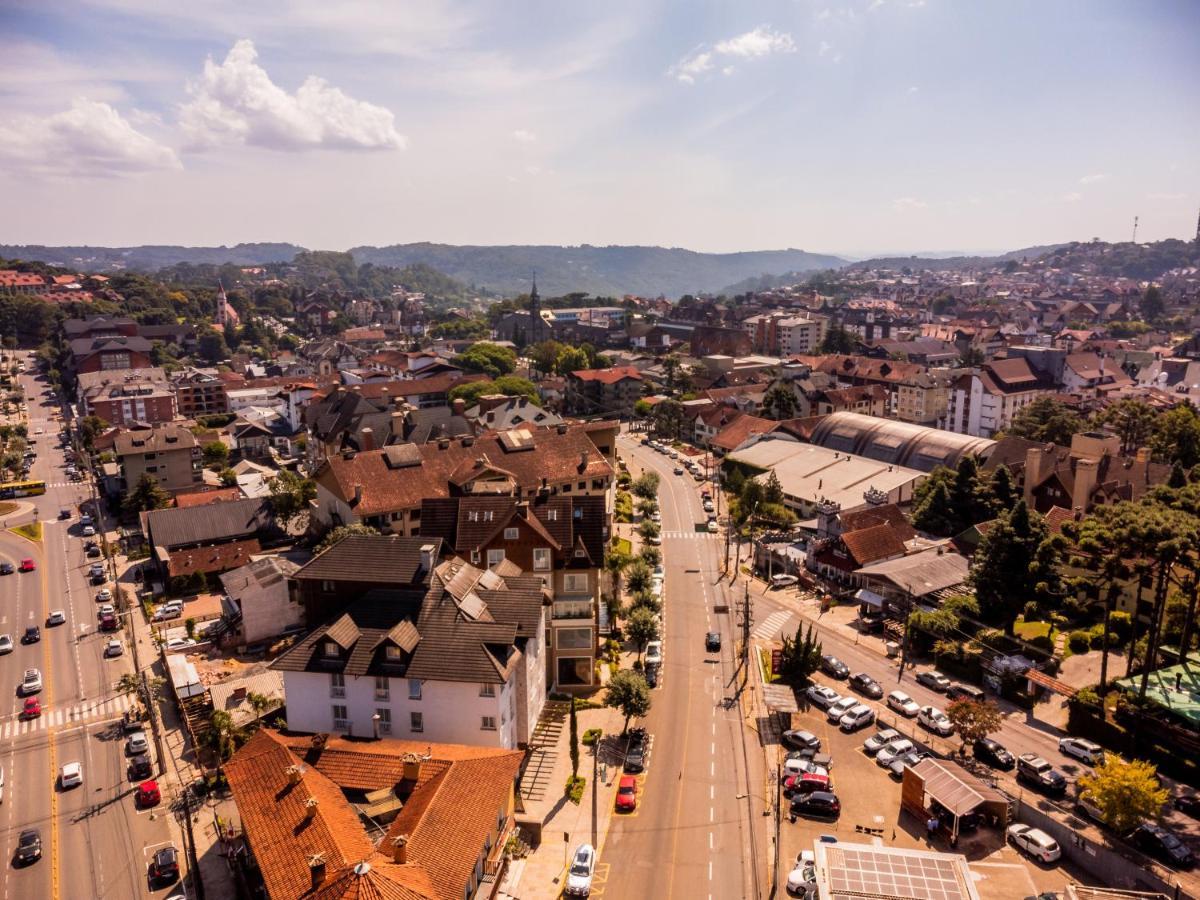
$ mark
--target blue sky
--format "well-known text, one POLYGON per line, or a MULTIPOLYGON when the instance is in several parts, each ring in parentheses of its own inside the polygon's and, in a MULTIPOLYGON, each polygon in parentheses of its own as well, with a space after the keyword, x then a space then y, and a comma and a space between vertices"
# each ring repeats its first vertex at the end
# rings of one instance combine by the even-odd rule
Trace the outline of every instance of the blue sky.
POLYGON ((951 2, 947 0, 780 0, 776 2, 600 2, 290 0, 286 2, 121 0, 0 0, 6 51, 0 59, 0 189, 18 215, 0 216, 0 243, 214 244, 276 239, 329 249, 424 240, 452 243, 656 244, 719 251, 792 247, 854 255, 891 251, 997 250, 1065 240, 1128 239, 1134 214, 1140 216, 1139 240, 1193 236, 1200 204, 1200 4, 1192 2, 951 2))

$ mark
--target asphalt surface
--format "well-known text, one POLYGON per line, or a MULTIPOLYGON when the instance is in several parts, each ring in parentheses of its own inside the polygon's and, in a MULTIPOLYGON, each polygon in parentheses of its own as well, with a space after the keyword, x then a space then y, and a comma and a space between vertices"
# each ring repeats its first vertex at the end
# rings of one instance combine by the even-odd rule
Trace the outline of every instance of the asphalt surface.
POLYGON ((726 604, 726 584, 719 581, 723 540, 702 530, 707 518, 701 507, 700 485, 689 476, 673 476, 673 462, 625 435, 618 445, 634 476, 647 468, 661 475, 659 501, 662 518, 664 585, 664 659, 661 683, 652 692, 652 709, 641 723, 651 734, 651 748, 639 796, 639 809, 632 815, 615 815, 602 854, 611 865, 605 895, 614 897, 709 898, 741 898, 761 896, 766 891, 754 862, 763 858, 750 823, 743 727, 735 695, 736 644, 731 615, 715 613, 714 608, 726 604), (721 653, 706 653, 704 639, 709 630, 722 633, 721 653))
MULTIPOLYGON (((0 562, 34 558, 38 570, 0 577, 0 632, 13 635, 14 652, 0 657, 0 685, 7 685, 9 700, 0 702, 0 763, 4 771, 3 807, 0 811, 0 842, 10 859, 0 875, 3 898, 134 898, 166 893, 165 887, 151 893, 146 878, 148 855, 171 839, 166 800, 151 812, 136 810, 119 725, 120 716, 133 699, 114 690, 122 674, 133 672, 130 654, 107 660, 102 655, 107 636, 97 632, 95 588, 88 584, 78 504, 89 496, 86 483, 68 484, 63 450, 59 449, 60 420, 52 418, 56 399, 41 397, 47 383, 29 373, 19 378, 27 397, 29 435, 38 454, 29 478, 47 481, 46 495, 17 501, 34 505, 45 530, 40 545, 5 530, 0 532, 0 562), (24 670, 31 666, 42 670, 41 717, 24 723, 18 716, 24 702, 17 692, 24 670), (43 859, 19 868, 11 860, 21 830, 38 828, 43 840, 43 859), (69 761, 82 763, 84 784, 62 791, 57 785, 58 768, 69 761), (42 626, 42 641, 27 646, 19 642, 27 624, 42 626), (64 610, 67 622, 55 627, 45 627, 50 610, 64 610), (58 521, 60 508, 73 511, 70 521, 58 521)), ((34 519, 26 513, 9 515, 6 527, 34 519)))

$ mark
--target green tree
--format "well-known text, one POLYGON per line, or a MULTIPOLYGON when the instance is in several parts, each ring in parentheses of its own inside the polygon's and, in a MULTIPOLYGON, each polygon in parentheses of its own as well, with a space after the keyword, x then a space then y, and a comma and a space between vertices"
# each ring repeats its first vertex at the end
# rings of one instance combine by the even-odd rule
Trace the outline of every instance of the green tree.
POLYGON ((569 709, 569 752, 572 770, 572 778, 578 778, 579 758, 579 739, 575 697, 571 697, 569 709))
POLYGON ((941 638, 948 638, 959 632, 962 617, 977 617, 980 609, 975 598, 970 595, 958 595, 946 599, 938 608, 930 610, 916 610, 909 614, 907 626, 941 638))
POLYGON ((197 339, 197 350, 200 356, 209 363, 215 363, 229 358, 229 349, 221 333, 209 327, 199 331, 197 339))
POLYGON ((202 453, 204 464, 215 471, 219 471, 227 466, 229 458, 229 449, 222 441, 213 441, 202 446, 202 453))
POLYGON ((660 481, 659 475, 655 472, 651 471, 646 471, 631 483, 631 490, 634 495, 644 499, 656 500, 657 498, 660 481))
POLYGON ((1162 317, 1165 307, 1160 290, 1156 285, 1152 284, 1145 289, 1140 306, 1142 315, 1145 320, 1152 322, 1162 317))
POLYGON ((612 597, 619 602, 623 575, 633 564, 634 560, 630 554, 618 549, 614 546, 609 546, 604 561, 604 567, 610 578, 612 597))
POLYGON ((288 530, 294 521, 299 518, 306 519, 310 503, 316 498, 316 486, 315 482, 288 470, 281 470, 279 474, 269 482, 269 495, 273 513, 277 522, 284 530, 288 530))
POLYGON ((556 374, 563 376, 571 372, 588 369, 589 360, 585 351, 578 347, 564 346, 560 351, 554 365, 554 370, 556 374))
POLYGON ((1061 596, 1062 588, 1058 567, 1060 553, 1058 539, 1051 537, 1041 516, 1029 510, 1024 501, 1020 499, 1009 512, 1001 514, 983 536, 973 559, 970 576, 983 618, 987 621, 1002 625, 1007 635, 1012 636, 1015 621, 1027 602, 1033 601, 1044 605, 1053 597, 1061 596))
POLYGON ((645 520, 638 526, 638 533, 641 538, 648 542, 652 539, 659 536, 661 530, 658 524, 651 520, 645 520))
POLYGON ((1150 444, 1156 459, 1169 463, 1177 461, 1186 469, 1190 469, 1200 462, 1200 415, 1190 403, 1185 402, 1158 417, 1150 444))
POLYGON ((811 676, 819 667, 821 662, 822 646, 814 631, 813 626, 809 624, 807 632, 803 633, 803 624, 799 624, 794 638, 783 637, 780 658, 779 676, 785 683, 793 687, 801 687, 811 682, 811 676))
POLYGON ((969 346, 960 353, 960 365, 968 368, 982 366, 986 360, 983 351, 979 348, 975 346, 969 346))
POLYGON ((642 673, 631 670, 620 670, 613 675, 606 690, 604 706, 618 710, 624 717, 623 734, 627 733, 630 720, 635 717, 641 717, 647 715, 651 707, 650 690, 642 673))
POLYGON ((375 528, 357 523, 339 526, 331 529, 314 549, 314 554, 318 555, 338 543, 345 538, 354 535, 376 535, 381 533, 375 528))
POLYGON ((1138 449, 1147 445, 1155 430, 1159 412, 1143 400, 1135 398, 1126 398, 1110 406, 1096 417, 1096 424, 1107 427, 1120 438, 1122 455, 1131 455, 1138 449))
POLYGON ((165 508, 170 502, 170 495, 161 487, 153 476, 147 473, 143 473, 133 488, 126 493, 123 502, 123 508, 128 515, 135 515, 139 512, 165 508))
POLYGON ((637 560, 630 563, 626 575, 626 588, 633 595, 650 589, 653 578, 651 567, 641 560, 637 560))
POLYGON ((985 738, 999 730, 1003 722, 1003 715, 999 707, 989 701, 976 701, 968 699, 953 701, 947 706, 945 714, 953 725, 961 741, 960 755, 965 755, 966 745, 985 738))
POLYGON ((820 346, 820 352, 824 354, 849 354, 854 352, 855 346, 855 340, 853 335, 840 326, 831 326, 827 331, 820 346))
POLYGON ((675 394, 681 389, 682 381, 682 363, 678 355, 673 353, 668 355, 663 359, 662 367, 664 374, 664 386, 668 394, 675 394))
POLYGON ((1180 489, 1188 484, 1188 476, 1180 462, 1177 458, 1172 464, 1172 468, 1167 483, 1167 487, 1174 490, 1180 489))
POLYGON ((566 345, 554 340, 546 340, 525 348, 524 353, 526 357, 530 359, 535 369, 543 373, 550 373, 555 371, 555 366, 561 352, 566 349, 566 345))
POLYGON ((238 477, 236 472, 231 468, 227 467, 219 471, 218 475, 220 482, 223 487, 236 487, 238 483, 238 477))
POLYGON ((94 440, 109 427, 108 423, 97 416, 90 415, 83 418, 80 422, 80 433, 83 445, 86 449, 90 451, 94 449, 94 440))
POLYGON ((233 754, 238 732, 231 713, 225 710, 215 710, 210 717, 211 733, 214 746, 221 762, 227 761, 233 754))
POLYGON ((1009 469, 1006 465, 1001 464, 993 470, 987 483, 986 491, 992 514, 997 515, 1012 508, 1020 494, 1017 489, 1009 469))
POLYGON ((1140 760, 1124 760, 1114 754, 1106 754, 1104 762, 1094 767, 1093 773, 1081 775, 1078 780, 1082 799, 1099 808, 1102 820, 1118 833, 1124 833, 1141 822, 1156 820, 1170 795, 1160 784, 1154 764, 1140 760))
POLYGON ((791 384, 786 382, 778 382, 766 391, 762 403, 763 413, 773 419, 782 421, 794 417, 796 410, 796 399, 791 384))
POLYGON ((651 414, 653 408, 650 402, 644 398, 636 400, 634 407, 634 415, 639 418, 643 419, 647 417, 651 414))
POLYGON ((474 344, 464 352, 457 355, 452 360, 454 364, 467 371, 481 372, 493 379, 512 373, 516 367, 516 353, 512 349, 489 342, 481 341, 474 344))
POLYGON ((660 435, 673 439, 677 439, 681 436, 684 408, 681 402, 670 397, 659 401, 654 407, 651 414, 654 424, 655 431, 660 435))
POLYGON ((659 639, 660 631, 658 621, 652 611, 644 606, 636 606, 631 609, 625 623, 625 633, 636 648, 640 659, 642 654, 649 642, 659 639))
POLYGON ((1047 395, 1039 397, 1022 409, 1014 418, 1006 434, 1040 442, 1051 442, 1063 445, 1069 445, 1073 435, 1084 430, 1086 423, 1080 415, 1056 397, 1047 395))
POLYGON ((949 485, 945 479, 934 480, 932 474, 926 483, 932 482, 931 488, 923 492, 923 496, 916 504, 911 515, 911 520, 914 527, 935 536, 946 537, 960 533, 961 519, 952 499, 949 485))

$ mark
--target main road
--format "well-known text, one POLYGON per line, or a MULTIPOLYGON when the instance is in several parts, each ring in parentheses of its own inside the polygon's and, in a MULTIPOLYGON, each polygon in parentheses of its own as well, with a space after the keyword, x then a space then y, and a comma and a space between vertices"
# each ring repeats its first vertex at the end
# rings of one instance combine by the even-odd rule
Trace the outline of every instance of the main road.
POLYGON ((742 677, 735 658, 736 637, 731 614, 715 612, 718 607, 733 607, 720 580, 721 540, 705 531, 707 516, 702 510, 698 487, 689 476, 675 476, 671 461, 625 434, 618 444, 633 473, 650 470, 659 473, 665 579, 664 602, 664 658, 661 683, 652 693, 652 710, 641 723, 653 737, 636 814, 614 817, 602 855, 611 863, 606 896, 725 900, 763 896, 759 862, 763 857, 754 830, 748 794, 761 784, 761 753, 755 743, 748 754, 745 742, 754 738, 744 727, 735 697, 742 677), (704 635, 712 630, 722 633, 721 653, 706 653, 704 635))
POLYGON ((18 501, 23 508, 9 515, 0 534, 0 559, 18 566, 22 559, 33 559, 37 570, 0 577, 0 632, 13 636, 14 652, 0 657, 0 682, 11 699, 0 702, 0 761, 4 774, 3 808, 0 812, 0 844, 10 860, 0 874, 0 887, 5 897, 119 898, 152 896, 145 874, 150 854, 172 840, 166 801, 154 810, 137 811, 118 721, 133 699, 115 689, 122 675, 133 671, 128 654, 106 659, 102 652, 108 636, 98 632, 94 590, 89 584, 78 508, 90 491, 86 484, 67 481, 65 451, 59 447, 59 399, 50 393, 43 377, 29 373, 19 377, 28 405, 28 429, 31 446, 38 454, 29 478, 47 481, 46 494, 18 501), (18 687, 28 667, 42 671, 41 717, 22 720, 18 687), (11 862, 20 832, 33 827, 42 833, 43 860, 23 868, 11 862), (83 786, 63 791, 56 782, 60 766, 71 761, 83 764, 83 786), (42 521, 43 541, 34 542, 9 531, 16 523, 42 521), (41 642, 25 644, 20 641, 27 626, 41 627, 41 642), (52 610, 63 610, 66 623, 48 628, 45 621, 52 610), (58 520, 60 509, 72 510, 70 520, 58 520))

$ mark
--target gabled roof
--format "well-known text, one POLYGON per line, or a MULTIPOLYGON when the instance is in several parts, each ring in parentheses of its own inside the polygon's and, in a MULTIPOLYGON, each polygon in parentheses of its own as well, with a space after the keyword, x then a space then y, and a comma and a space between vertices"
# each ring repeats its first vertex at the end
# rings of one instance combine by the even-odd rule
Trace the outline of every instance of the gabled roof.
POLYGON ((182 508, 155 510, 144 513, 145 529, 152 545, 170 549, 209 542, 251 537, 276 530, 274 519, 269 500, 256 498, 182 508))
POLYGON ((585 382, 594 382, 609 385, 628 379, 642 381, 643 377, 640 371, 634 366, 619 366, 603 369, 579 370, 570 372, 570 377, 585 382))
POLYGON ((860 567, 875 561, 904 555, 906 549, 904 543, 889 524, 880 524, 853 531, 842 533, 841 539, 850 555, 860 567))
POLYGON ((314 558, 293 574, 296 580, 341 580, 390 586, 407 586, 427 583, 431 573, 423 568, 421 547, 427 545, 433 546, 432 559, 436 560, 441 552, 440 539, 428 537, 406 537, 394 535, 349 535, 314 558))

